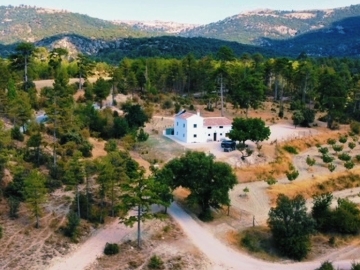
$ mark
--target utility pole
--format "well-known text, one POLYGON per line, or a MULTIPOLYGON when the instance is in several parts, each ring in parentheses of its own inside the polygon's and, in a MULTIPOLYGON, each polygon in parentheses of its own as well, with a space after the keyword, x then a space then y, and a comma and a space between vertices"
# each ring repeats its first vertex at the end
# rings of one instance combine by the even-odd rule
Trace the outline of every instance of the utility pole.
POLYGON ((223 103, 223 78, 221 73, 220 78, 220 86, 221 102, 221 116, 224 117, 224 113, 223 106, 224 108, 223 103))

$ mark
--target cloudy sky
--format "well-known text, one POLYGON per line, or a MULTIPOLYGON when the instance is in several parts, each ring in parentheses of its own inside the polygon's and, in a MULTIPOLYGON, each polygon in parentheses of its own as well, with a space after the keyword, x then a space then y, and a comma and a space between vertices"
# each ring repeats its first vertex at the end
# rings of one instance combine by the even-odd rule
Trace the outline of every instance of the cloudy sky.
POLYGON ((65 9, 69 11, 85 14, 94 17, 109 20, 133 20, 150 21, 154 20, 169 21, 187 23, 204 24, 218 21, 230 16, 243 12, 256 9, 297 10, 320 9, 342 7, 359 4, 359 0, 301 0, 297 1, 281 0, 183 0, 87 0, 0 0, 0 5, 12 5, 16 6, 21 4, 42 7, 60 9, 65 9))

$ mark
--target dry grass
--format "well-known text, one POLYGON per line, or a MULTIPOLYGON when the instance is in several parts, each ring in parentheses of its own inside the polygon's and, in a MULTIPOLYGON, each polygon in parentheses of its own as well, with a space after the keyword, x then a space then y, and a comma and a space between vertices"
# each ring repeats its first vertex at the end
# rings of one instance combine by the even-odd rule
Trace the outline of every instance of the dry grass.
POLYGON ((333 173, 329 178, 329 175, 321 176, 314 177, 314 178, 297 182, 293 182, 289 184, 276 185, 269 187, 268 192, 271 202, 274 203, 279 194, 283 194, 289 197, 294 197, 300 194, 306 198, 310 198, 316 194, 343 190, 360 186, 360 168, 357 168, 350 171, 352 172, 345 172, 333 173))
POLYGON ((326 144, 329 138, 338 139, 340 135, 343 135, 347 133, 347 130, 340 131, 331 131, 327 129, 319 128, 319 134, 311 137, 302 138, 276 144, 270 145, 263 144, 262 153, 270 159, 274 160, 266 164, 258 164, 247 167, 244 167, 236 169, 236 174, 239 181, 241 183, 251 182, 263 180, 268 176, 272 176, 276 178, 284 177, 286 172, 288 171, 288 164, 292 162, 293 155, 283 150, 284 145, 295 147, 299 153, 317 145, 321 145, 326 144))

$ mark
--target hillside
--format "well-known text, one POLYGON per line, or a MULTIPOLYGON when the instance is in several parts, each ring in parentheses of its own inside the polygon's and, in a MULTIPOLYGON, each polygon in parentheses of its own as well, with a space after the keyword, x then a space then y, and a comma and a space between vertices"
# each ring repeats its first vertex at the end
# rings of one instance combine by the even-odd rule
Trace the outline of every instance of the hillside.
POLYGON ((258 10, 239 14, 211 24, 199 26, 179 23, 155 21, 151 22, 125 21, 106 21, 84 15, 63 10, 53 10, 23 5, 18 7, 8 6, 0 6, 0 55, 6 57, 13 51, 15 43, 21 41, 33 42, 38 46, 44 46, 50 49, 57 47, 65 47, 74 55, 80 52, 115 62, 125 57, 145 57, 149 56, 170 57, 182 57, 190 52, 199 57, 209 54, 215 54, 220 46, 227 46, 233 49, 236 55, 258 52, 267 56, 282 56, 297 57, 302 51, 312 56, 356 57, 360 55, 359 45, 360 35, 360 4, 342 8, 323 10, 290 11, 258 10))
POLYGON ((318 30, 325 29, 331 26, 336 22, 351 17, 360 16, 360 5, 353 5, 351 6, 337 9, 317 10, 291 11, 265 10, 257 10, 236 15, 223 20, 184 31, 180 33, 183 36, 190 37, 199 36, 240 42, 246 44, 259 45, 263 45, 265 39, 271 39, 282 40, 292 38, 299 35, 318 30))
POLYGON ((23 5, 18 7, 8 6, 0 6, 0 43, 5 44, 9 44, 21 41, 35 42, 48 37, 61 34, 74 34, 83 36, 94 39, 112 39, 122 37, 138 37, 145 36, 146 34, 124 23, 115 24, 111 22, 76 13, 72 13, 64 10, 53 10, 23 5))

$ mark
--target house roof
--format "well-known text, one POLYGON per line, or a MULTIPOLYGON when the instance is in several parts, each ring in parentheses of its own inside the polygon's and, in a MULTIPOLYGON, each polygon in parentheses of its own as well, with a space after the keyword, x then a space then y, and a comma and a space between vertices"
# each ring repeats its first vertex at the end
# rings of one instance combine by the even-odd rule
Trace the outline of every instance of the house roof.
POLYGON ((232 121, 231 120, 224 117, 207 117, 209 118, 204 118, 204 126, 227 126, 232 125, 232 121))
POLYGON ((185 112, 177 115, 176 114, 176 118, 185 119, 189 118, 197 114, 193 114, 188 112, 185 112))

